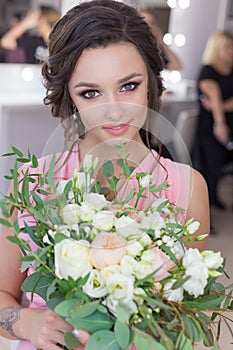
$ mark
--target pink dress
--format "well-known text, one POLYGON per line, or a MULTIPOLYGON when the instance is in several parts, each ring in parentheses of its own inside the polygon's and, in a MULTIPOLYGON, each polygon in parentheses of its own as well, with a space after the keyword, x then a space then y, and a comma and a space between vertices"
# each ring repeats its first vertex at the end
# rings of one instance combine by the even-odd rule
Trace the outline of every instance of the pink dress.
MULTIPOLYGON (((170 185, 169 188, 160 193, 161 196, 167 199, 171 202, 187 211, 189 205, 191 184, 191 170, 188 165, 177 163, 161 157, 158 163, 158 154, 154 151, 153 151, 148 153, 148 154, 136 169, 132 175, 137 172, 144 172, 155 174, 153 183, 158 184, 164 183, 166 181, 170 185)), ((63 161, 68 156, 65 153, 62 158, 58 162, 56 166, 57 170, 56 173, 56 181, 63 180, 71 178, 75 168, 80 169, 80 164, 78 155, 78 151, 73 151, 66 162, 63 161)), ((141 199, 137 208, 140 210, 146 209, 155 199, 154 194, 149 194, 148 198, 144 199, 141 199)), ((34 299, 30 306, 32 308, 45 308, 45 301, 40 297, 34 294, 34 299)), ((28 341, 20 341, 17 350, 36 350, 28 341)), ((41 172, 45 163, 47 168, 51 160, 51 156, 47 156, 39 160, 39 168, 41 172)), ((137 180, 132 179, 130 182, 126 192, 124 192, 124 196, 131 192, 133 188, 137 188, 137 180)), ((185 214, 179 218, 181 222, 185 222, 185 214)), ((23 224, 24 218, 19 217, 19 223, 23 224)), ((34 272, 31 268, 28 272, 29 275, 34 272)), ((35 244, 33 248, 36 248, 35 244)))

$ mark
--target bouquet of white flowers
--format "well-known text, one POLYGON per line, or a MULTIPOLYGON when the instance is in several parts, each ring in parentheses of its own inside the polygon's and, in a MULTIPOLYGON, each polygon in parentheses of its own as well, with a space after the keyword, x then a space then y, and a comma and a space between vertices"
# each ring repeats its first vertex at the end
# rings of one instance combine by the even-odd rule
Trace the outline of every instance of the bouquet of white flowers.
MULTIPOLYGON (((215 280, 224 272, 225 261, 220 254, 208 250, 201 252, 196 249, 186 247, 186 243, 203 239, 206 235, 195 237, 193 235, 200 224, 192 219, 182 224, 177 220, 182 209, 174 207, 168 200, 158 197, 144 212, 137 209, 138 202, 150 192, 158 194, 167 187, 167 183, 156 186, 152 183, 152 174, 137 173, 138 191, 132 191, 123 199, 119 200, 116 190, 119 179, 114 175, 114 168, 111 161, 106 161, 102 167, 102 171, 115 195, 115 199, 111 202, 106 199, 104 189, 92 179, 98 160, 93 161, 91 156, 86 157, 81 172, 75 171, 71 179, 61 181, 55 184, 54 175, 55 155, 52 159, 47 174, 36 172, 38 161, 34 155, 25 157, 17 148, 13 147, 11 155, 16 155, 16 164, 7 178, 13 180, 14 191, 3 199, 0 204, 4 218, 0 219, 2 224, 12 228, 16 234, 8 238, 22 249, 22 272, 32 267, 34 272, 27 277, 22 286, 22 291, 38 295, 44 299, 48 307, 64 318, 76 328, 85 330, 91 334, 85 349, 89 350, 98 349, 124 350, 133 345, 139 350, 155 349, 160 350, 192 350, 195 342, 204 341, 205 346, 214 346, 217 350, 220 325, 224 317, 223 312, 232 308, 232 285, 226 288, 215 280), (15 209, 19 210, 25 218, 23 227, 16 221, 12 223, 11 216, 15 209), (17 171, 19 162, 28 164, 25 171, 17 171), (211 326, 218 322, 217 336, 211 326), (37 182, 34 190, 30 190, 30 184, 37 182)), ((128 165, 126 156, 119 159, 126 182, 131 178, 133 168, 128 165)), ((71 349, 78 343, 70 332, 65 337, 67 349, 71 349)))

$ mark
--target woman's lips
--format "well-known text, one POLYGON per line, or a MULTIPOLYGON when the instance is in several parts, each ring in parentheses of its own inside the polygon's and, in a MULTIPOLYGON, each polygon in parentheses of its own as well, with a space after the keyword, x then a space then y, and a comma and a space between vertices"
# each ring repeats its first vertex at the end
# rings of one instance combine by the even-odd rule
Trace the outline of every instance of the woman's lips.
POLYGON ((123 123, 125 124, 121 123, 123 124, 111 125, 107 125, 103 127, 104 130, 113 135, 120 135, 126 132, 128 129, 130 125, 129 123, 123 123))

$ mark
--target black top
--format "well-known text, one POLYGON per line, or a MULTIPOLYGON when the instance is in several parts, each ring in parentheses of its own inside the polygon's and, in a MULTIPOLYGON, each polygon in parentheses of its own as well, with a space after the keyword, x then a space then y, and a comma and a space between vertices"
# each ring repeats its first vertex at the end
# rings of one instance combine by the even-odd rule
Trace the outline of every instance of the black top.
POLYGON ((38 59, 37 52, 41 50, 41 49, 45 49, 48 47, 43 39, 43 38, 37 35, 32 35, 28 33, 24 33, 17 41, 18 47, 20 47, 24 49, 26 58, 24 63, 34 64, 39 62, 40 60, 38 59))
MULTIPOLYGON (((207 79, 216 81, 220 88, 222 95, 223 101, 233 97, 233 71, 228 75, 223 75, 219 73, 211 66, 206 65, 201 68, 198 79, 198 91, 200 108, 199 129, 201 131, 206 131, 208 130, 212 132, 213 120, 212 113, 208 111, 202 106, 201 101, 203 94, 200 89, 199 86, 200 81, 207 79)), ((225 113, 227 123, 230 127, 233 132, 233 112, 225 113)))

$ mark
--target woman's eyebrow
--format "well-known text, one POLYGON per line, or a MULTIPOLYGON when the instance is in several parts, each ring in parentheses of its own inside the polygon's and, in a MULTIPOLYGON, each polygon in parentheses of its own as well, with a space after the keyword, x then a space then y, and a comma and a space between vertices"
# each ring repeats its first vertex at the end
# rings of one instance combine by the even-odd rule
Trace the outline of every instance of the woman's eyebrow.
MULTIPOLYGON (((128 81, 133 78, 137 77, 141 77, 143 75, 140 73, 132 73, 122 78, 117 82, 120 84, 121 84, 127 81, 128 81)), ((93 83, 87 82, 81 82, 77 83, 74 87, 75 88, 84 87, 91 88, 95 89, 98 88, 98 85, 93 83)))
POLYGON ((84 87, 92 88, 96 88, 99 86, 97 85, 92 83, 86 82, 81 82, 77 84, 73 87, 75 88, 84 87))
POLYGON ((119 80, 119 83, 123 83, 132 79, 133 78, 137 77, 141 77, 143 75, 140 73, 135 73, 137 72, 133 73, 132 73, 126 76, 119 80))

